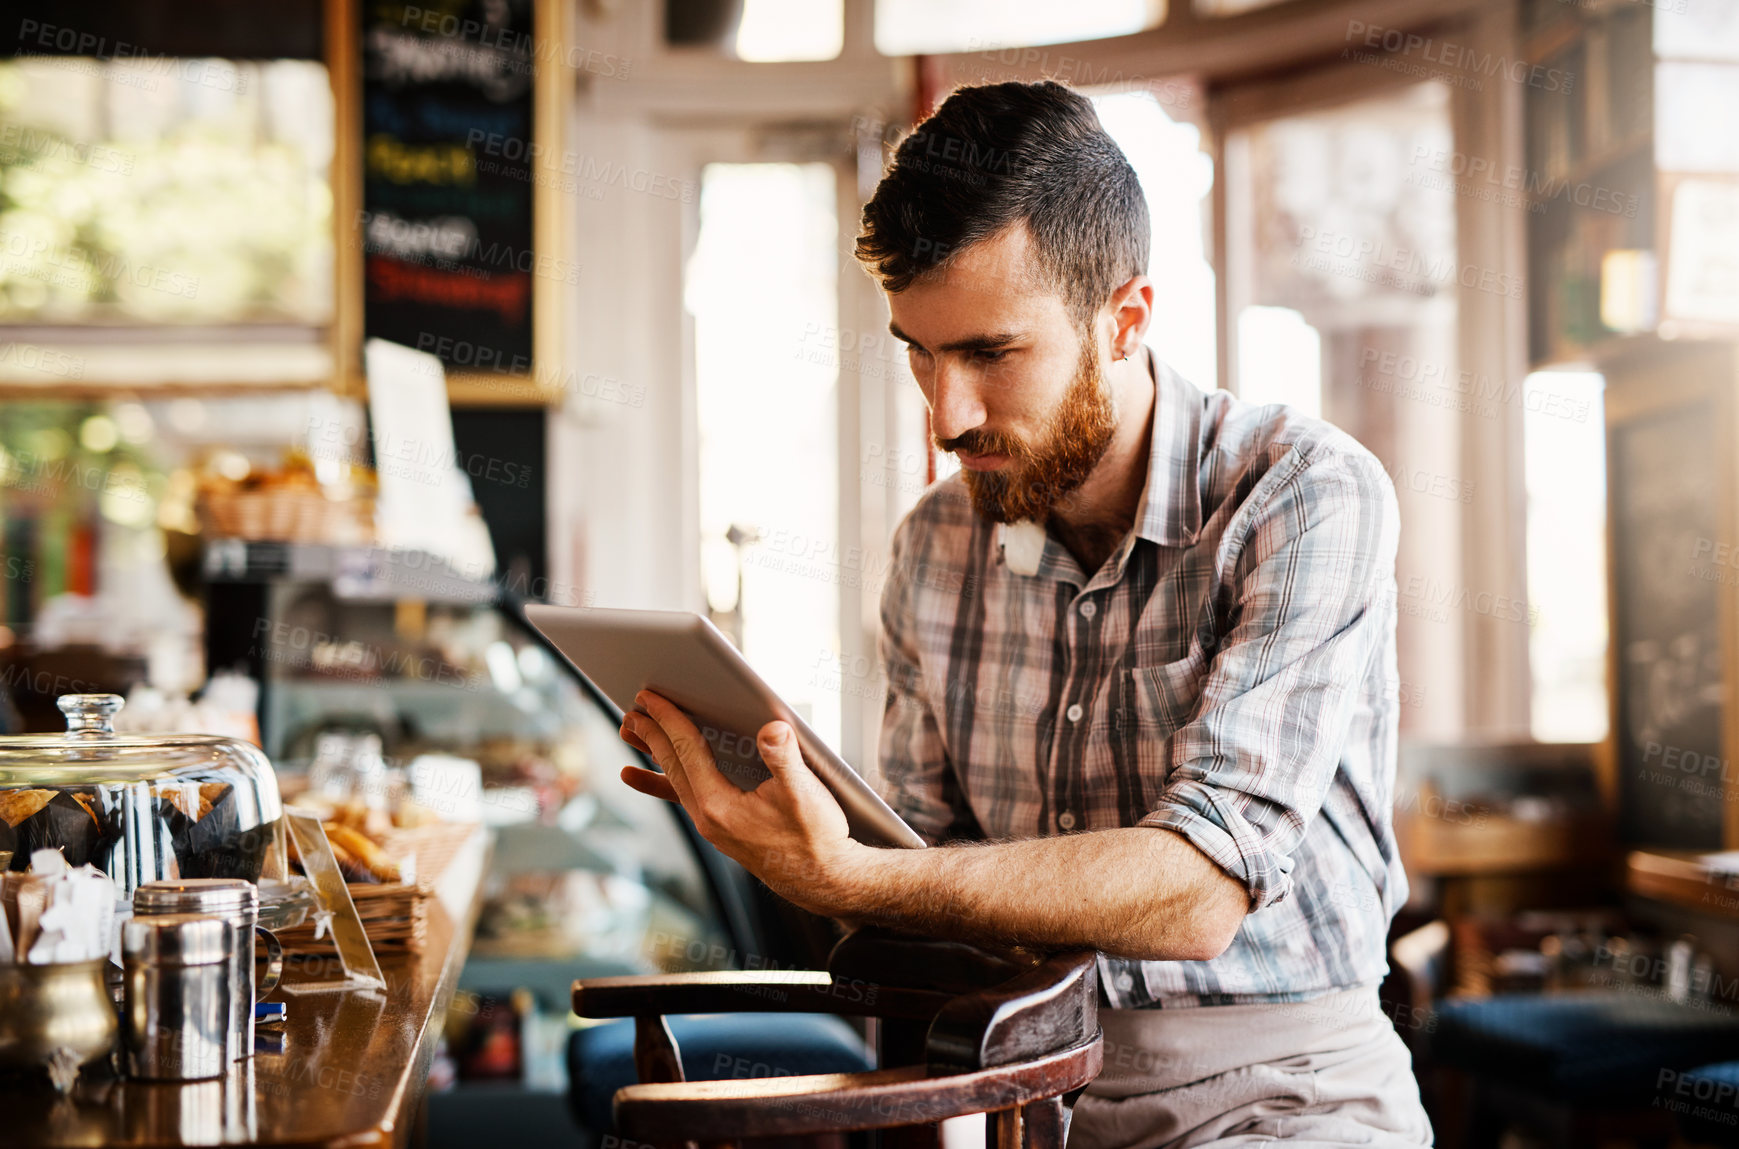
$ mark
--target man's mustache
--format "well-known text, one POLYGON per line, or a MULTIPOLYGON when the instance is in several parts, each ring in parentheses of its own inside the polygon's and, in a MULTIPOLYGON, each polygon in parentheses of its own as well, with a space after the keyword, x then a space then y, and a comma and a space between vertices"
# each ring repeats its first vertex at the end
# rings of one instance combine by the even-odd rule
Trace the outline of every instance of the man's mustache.
POLYGON ((986 431, 970 431, 951 439, 934 438, 934 443, 938 450, 946 453, 976 455, 1002 455, 1014 458, 1024 457, 1026 453, 1025 444, 1012 436, 986 431))

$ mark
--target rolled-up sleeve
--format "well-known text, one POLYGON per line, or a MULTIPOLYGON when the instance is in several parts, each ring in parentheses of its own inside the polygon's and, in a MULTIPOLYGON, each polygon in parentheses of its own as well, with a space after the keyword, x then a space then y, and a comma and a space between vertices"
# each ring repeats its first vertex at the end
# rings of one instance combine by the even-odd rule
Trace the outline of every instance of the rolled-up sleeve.
POLYGON ((979 836, 951 765, 935 712, 926 697, 917 641, 917 580, 913 579, 912 520, 907 520, 894 534, 889 572, 881 597, 880 658, 888 679, 876 770, 870 780, 886 802, 930 844, 957 838, 979 836))
POLYGON ((1373 458, 1361 452, 1323 448, 1313 458, 1291 457, 1270 470, 1271 493, 1246 505, 1250 515, 1237 565, 1236 592, 1194 710, 1172 736, 1166 787, 1140 825, 1168 828, 1182 835, 1248 889, 1252 913, 1282 900, 1291 890, 1294 850, 1316 815, 1339 765, 1350 720, 1370 667, 1394 624, 1398 512, 1391 483, 1373 458))

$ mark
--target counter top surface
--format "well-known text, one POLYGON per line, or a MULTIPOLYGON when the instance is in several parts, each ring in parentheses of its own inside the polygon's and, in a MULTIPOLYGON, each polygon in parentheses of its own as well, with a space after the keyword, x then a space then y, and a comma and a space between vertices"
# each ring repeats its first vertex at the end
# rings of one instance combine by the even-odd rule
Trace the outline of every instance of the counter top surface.
MULTIPOLYGON (((99 1067, 88 1068, 68 1098, 56 1098, 45 1082, 0 1078, 0 1108, 8 1130, 0 1139, 9 1146, 158 1146, 252 1144, 280 1146, 358 1147, 406 1144, 421 1107, 430 1065, 464 963, 479 902, 488 844, 481 830, 470 837, 438 879, 429 915, 428 943, 421 954, 382 958, 385 992, 275 993, 273 999, 288 1002, 287 1022, 260 1032, 282 1031, 281 1049, 240 1062, 227 1078, 205 1082, 159 1083, 115 1079, 99 1067)), ((338 971, 307 960, 290 963, 286 983, 333 978, 338 971)))

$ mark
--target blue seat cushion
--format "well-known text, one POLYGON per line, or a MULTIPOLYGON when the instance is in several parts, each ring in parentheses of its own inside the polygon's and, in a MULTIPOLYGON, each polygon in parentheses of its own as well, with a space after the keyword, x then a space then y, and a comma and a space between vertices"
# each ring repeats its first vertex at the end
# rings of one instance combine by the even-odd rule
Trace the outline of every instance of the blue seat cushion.
POLYGON ((1660 1076, 1731 1057, 1739 1047, 1739 1016, 1706 1008, 1698 1008, 1640 994, 1579 993, 1558 995, 1512 995, 1450 1001, 1441 1005, 1430 1051, 1439 1063, 1567 1102, 1612 1107, 1652 1104, 1661 1096, 1660 1076))
MULTIPOLYGON (((685 1077, 689 1081, 867 1071, 873 1068, 870 1052, 857 1032, 840 1017, 826 1014, 719 1014, 668 1016, 667 1021, 680 1051, 685 1077)), ((611 1103, 616 1090, 638 1081, 633 1059, 634 1020, 619 1019, 577 1030, 570 1037, 568 1055, 570 1105, 581 1126, 601 1134, 613 1130, 611 1103)))
POLYGON ((1721 1146, 1739 1146, 1739 1060, 1689 1070, 1672 1078, 1662 1087, 1663 1103, 1670 1105, 1686 1138, 1697 1142, 1721 1146))

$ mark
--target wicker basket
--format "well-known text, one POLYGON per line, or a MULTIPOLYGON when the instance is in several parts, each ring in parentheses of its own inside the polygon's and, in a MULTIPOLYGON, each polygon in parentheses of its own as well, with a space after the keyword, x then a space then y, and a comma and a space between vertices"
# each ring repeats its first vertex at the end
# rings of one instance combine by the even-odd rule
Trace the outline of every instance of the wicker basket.
MULTIPOLYGON (((433 896, 432 883, 421 882, 414 884, 350 884, 349 889, 365 932, 378 958, 398 953, 420 954, 427 943, 428 900, 433 896)), ((279 932, 277 936, 287 957, 327 957, 336 952, 330 931, 316 939, 314 923, 310 922, 279 932)))
POLYGON ((364 544, 376 541, 373 500, 363 498, 333 500, 320 491, 299 487, 209 492, 202 501, 203 514, 211 535, 244 539, 339 544, 364 544))
MULTIPOLYGON (((349 883, 348 888, 365 931, 378 957, 402 953, 421 954, 427 942, 429 903, 435 895, 435 882, 471 835, 481 829, 471 824, 439 823, 413 829, 395 830, 382 841, 382 849, 398 862, 415 855, 417 881, 406 883, 349 883)), ((313 921, 277 933, 286 956, 327 957, 337 952, 329 931, 317 940, 313 921)))

